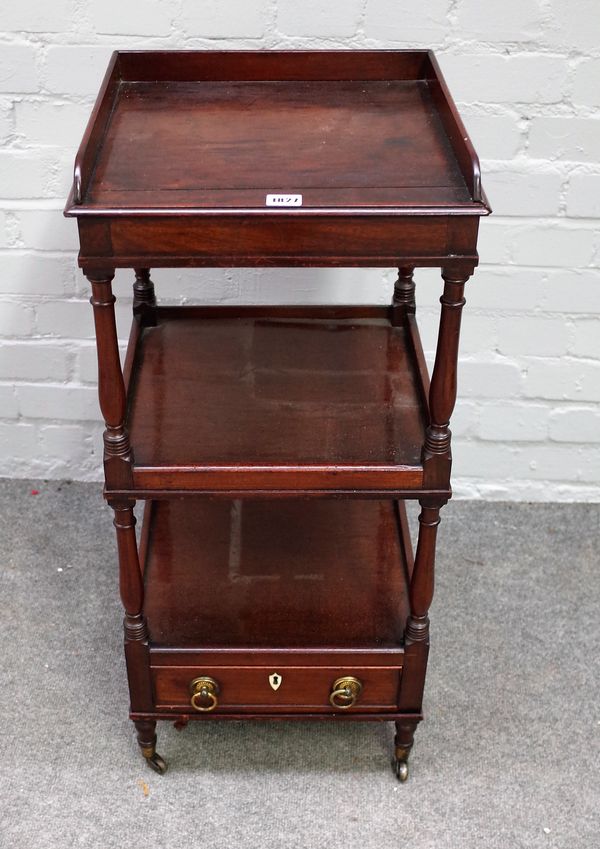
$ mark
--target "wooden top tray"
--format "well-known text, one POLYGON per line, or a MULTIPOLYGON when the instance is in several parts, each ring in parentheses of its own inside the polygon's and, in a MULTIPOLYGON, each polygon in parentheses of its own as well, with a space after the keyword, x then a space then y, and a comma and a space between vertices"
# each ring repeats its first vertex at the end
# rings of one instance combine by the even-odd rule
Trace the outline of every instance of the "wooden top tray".
POLYGON ((75 162, 74 182, 65 213, 70 216, 249 214, 274 214, 266 195, 301 195, 301 205, 274 210, 282 216, 319 214, 484 215, 490 212, 481 188, 479 162, 431 51, 242 52, 189 52, 117 52, 113 55, 75 162))

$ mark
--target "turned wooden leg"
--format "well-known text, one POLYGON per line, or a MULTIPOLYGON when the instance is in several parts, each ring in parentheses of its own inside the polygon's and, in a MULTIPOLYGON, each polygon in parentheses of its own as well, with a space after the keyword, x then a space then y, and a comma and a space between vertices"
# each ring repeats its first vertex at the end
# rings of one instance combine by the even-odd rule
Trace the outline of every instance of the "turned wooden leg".
POLYGON ((167 764, 156 752, 156 721, 144 720, 136 720, 135 725, 137 732, 137 739, 143 755, 149 767, 159 774, 164 774, 167 769, 167 764))
MULTIPOLYGON (((124 645, 132 713, 151 713, 154 709, 150 664, 147 624, 143 612, 144 588, 137 547, 133 501, 112 499, 109 502, 114 511, 114 525, 116 530, 119 561, 120 593, 125 612, 124 623, 124 645)), ((149 766, 160 774, 166 770, 166 763, 156 752, 155 720, 136 720, 135 724, 138 731, 138 741, 149 766)))
POLYGON ((406 781, 409 775, 408 760, 413 744, 414 735, 418 722, 417 720, 404 720, 395 722, 396 732, 394 743, 395 747, 395 756, 393 765, 396 776, 401 782, 406 781))
POLYGON ((419 519, 419 534, 414 566, 411 577, 409 589, 410 610, 405 629, 405 654, 399 696, 399 711, 413 715, 396 722, 394 771, 399 780, 404 781, 408 778, 408 758, 412 748, 415 729, 420 720, 429 649, 429 621, 428 612, 432 601, 434 589, 435 553, 440 507, 446 502, 424 498, 420 500, 421 508, 419 519))
MULTIPOLYGON (((419 534, 416 555, 409 588, 410 611, 405 628, 405 653, 398 703, 400 712, 407 714, 407 719, 397 721, 395 770, 399 780, 406 780, 408 774, 407 759, 413 744, 414 731, 421 716, 423 695, 429 648, 429 612, 434 590, 435 556, 436 540, 440 509, 447 502, 447 497, 426 496, 420 499, 419 534)), ((456 398, 457 386, 457 368, 461 315, 464 304, 464 287, 474 269, 471 263, 459 263, 443 269, 444 289, 441 299, 441 314, 436 354, 428 401, 429 417, 423 449, 424 488, 434 490, 449 491, 451 463, 451 434, 449 426, 456 398)), ((402 308, 410 321, 410 312, 415 310, 408 269, 401 269, 394 293, 393 314, 402 308)))

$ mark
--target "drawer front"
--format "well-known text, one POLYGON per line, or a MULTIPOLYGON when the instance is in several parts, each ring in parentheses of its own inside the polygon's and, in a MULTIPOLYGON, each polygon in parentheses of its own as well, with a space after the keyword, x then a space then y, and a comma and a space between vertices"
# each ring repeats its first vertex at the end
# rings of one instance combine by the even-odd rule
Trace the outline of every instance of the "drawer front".
MULTIPOLYGON (((153 265, 162 264, 159 260, 221 266, 259 264, 265 262, 302 263, 315 261, 345 265, 348 260, 370 262, 376 265, 395 265, 404 257, 445 257, 449 252, 449 216, 330 216, 324 217, 305 215, 286 216, 256 215, 118 217, 110 220, 111 253, 115 258, 153 257, 153 265)), ((92 257, 97 247, 84 241, 82 232, 82 256, 92 257)))
POLYGON ((400 670, 396 667, 261 667, 209 666, 205 667, 161 666, 152 669, 156 708, 206 715, 248 710, 274 713, 295 711, 300 712, 345 713, 387 710, 396 710, 400 670), (200 678, 209 678, 209 683, 201 693, 202 683, 196 684, 198 706, 209 710, 197 710, 190 704, 194 689, 189 686, 200 678), (334 699, 338 706, 334 707, 329 700, 338 679, 353 679, 358 684, 344 681, 336 685, 337 693, 334 699))

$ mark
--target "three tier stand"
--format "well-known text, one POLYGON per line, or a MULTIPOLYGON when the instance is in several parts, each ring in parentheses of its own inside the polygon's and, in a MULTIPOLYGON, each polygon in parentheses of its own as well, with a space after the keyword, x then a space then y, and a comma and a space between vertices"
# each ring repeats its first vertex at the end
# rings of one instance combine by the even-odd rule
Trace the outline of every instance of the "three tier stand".
POLYGON ((167 768, 155 749, 157 720, 171 720, 181 729, 191 720, 260 719, 379 720, 396 722, 394 769, 405 781, 415 728, 422 718, 438 515, 450 496, 450 418, 456 398, 456 370, 464 286, 478 262, 476 243, 480 216, 490 213, 481 188, 478 160, 433 56, 429 51, 247 52, 141 52, 114 53, 75 162, 74 185, 64 214, 77 218, 80 240, 79 263, 91 285, 99 367, 99 399, 104 421, 105 498, 114 510, 132 718, 143 755, 158 773, 167 768), (150 268, 179 267, 333 266, 396 267, 399 272, 390 306, 162 306, 156 302, 150 268), (413 272, 416 266, 441 267, 443 289, 437 353, 430 385, 416 323, 413 272), (111 285, 116 267, 135 269, 133 320, 124 368, 120 362, 111 285), (420 501, 418 544, 413 558, 404 500, 420 501), (139 499, 146 504, 138 547, 133 507, 139 499))

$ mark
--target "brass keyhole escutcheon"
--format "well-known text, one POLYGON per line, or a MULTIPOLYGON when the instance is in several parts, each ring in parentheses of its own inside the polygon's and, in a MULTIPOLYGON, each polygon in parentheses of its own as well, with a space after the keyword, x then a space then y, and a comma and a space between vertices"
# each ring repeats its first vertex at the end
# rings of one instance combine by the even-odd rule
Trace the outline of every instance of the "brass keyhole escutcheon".
POLYGON ((189 688, 191 696, 191 704, 194 709, 201 712, 208 712, 214 710, 217 706, 220 689, 218 684, 213 678, 206 676, 202 676, 195 679, 190 683, 189 688))
POLYGON ((363 685, 358 679, 352 676, 343 676, 335 681, 332 687, 332 691, 329 697, 330 704, 335 708, 342 709, 352 708, 357 700, 362 690, 363 685))
POLYGON ((283 678, 279 673, 275 672, 269 675, 269 683, 272 689, 275 691, 281 686, 283 678))

